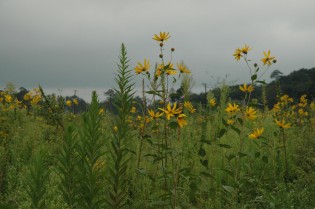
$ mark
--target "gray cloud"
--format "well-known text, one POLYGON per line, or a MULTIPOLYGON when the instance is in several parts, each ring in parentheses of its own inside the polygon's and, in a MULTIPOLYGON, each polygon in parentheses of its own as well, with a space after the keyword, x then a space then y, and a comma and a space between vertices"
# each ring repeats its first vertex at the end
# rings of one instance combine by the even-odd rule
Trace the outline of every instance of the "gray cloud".
MULTIPOLYGON (((296 69, 314 67, 315 34, 314 15, 315 2, 308 0, 281 0, 273 1, 243 0, 239 1, 231 0, 218 1, 214 0, 202 0, 198 1, 186 0, 161 1, 139 0, 129 1, 101 0, 0 0, 0 88, 4 87, 7 82, 11 81, 17 86, 34 87, 38 84, 42 84, 46 88, 99 88, 107 89, 114 86, 113 79, 121 42, 126 44, 132 68, 138 60, 150 59, 152 66, 158 59, 158 44, 152 40, 153 34, 162 31, 169 31, 172 37, 166 44, 166 48, 175 47, 174 61, 184 60, 193 73, 197 89, 204 82, 208 83, 212 81, 210 77, 223 77, 229 74, 229 79, 244 83, 249 81, 248 69, 244 63, 234 61, 232 55, 235 48, 248 44, 253 48, 250 55, 253 60, 258 61, 263 57, 262 52, 271 49, 271 53, 278 58, 278 63, 271 70, 278 69, 287 74, 296 69)), ((265 75, 266 80, 270 74, 265 75)))

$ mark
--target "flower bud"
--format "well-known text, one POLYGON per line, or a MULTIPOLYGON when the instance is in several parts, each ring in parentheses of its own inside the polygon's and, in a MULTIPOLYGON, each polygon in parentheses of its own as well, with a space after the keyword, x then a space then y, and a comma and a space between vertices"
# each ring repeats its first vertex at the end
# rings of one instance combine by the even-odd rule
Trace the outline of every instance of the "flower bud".
POLYGON ((278 61, 275 59, 274 58, 273 63, 276 63, 278 61))
POLYGON ((163 42, 161 42, 160 45, 160 47, 163 47, 163 42))
POLYGON ((175 50, 175 48, 171 48, 171 51, 174 52, 175 50))
POLYGON ((256 63, 254 63, 254 67, 257 67, 259 65, 256 63))
POLYGON ((160 54, 159 57, 162 58, 163 58, 163 54, 160 54))

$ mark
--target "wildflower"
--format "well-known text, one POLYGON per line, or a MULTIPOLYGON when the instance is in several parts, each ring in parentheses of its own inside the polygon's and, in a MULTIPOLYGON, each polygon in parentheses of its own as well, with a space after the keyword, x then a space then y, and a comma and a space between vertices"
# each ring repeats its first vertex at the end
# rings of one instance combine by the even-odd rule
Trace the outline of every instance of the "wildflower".
POLYGON ((114 132, 118 132, 118 127, 116 126, 114 126, 113 129, 114 132))
MULTIPOLYGON (((30 103, 32 104, 30 105, 34 105, 33 106, 38 104, 42 98, 41 95, 37 95, 33 96, 30 103)), ((70 107, 71 106, 71 102, 69 99, 70 103, 70 107)))
POLYGON ((249 138, 254 139, 259 139, 263 133, 264 132, 264 128, 257 128, 257 129, 252 132, 254 133, 249 134, 249 138))
POLYGON ((189 69, 182 63, 178 64, 177 62, 177 67, 180 72, 180 73, 184 73, 188 74, 191 73, 189 69))
POLYGON ((257 114, 256 116, 257 113, 255 109, 251 107, 246 107, 245 113, 245 117, 252 120, 256 118, 257 118, 257 114))
POLYGON ((104 108, 100 108, 99 110, 99 114, 103 114, 104 112, 104 108))
POLYGON ((26 102, 27 101, 30 99, 30 94, 28 93, 24 95, 23 98, 26 102))
POLYGON ((155 119, 160 117, 165 113, 161 112, 163 113, 157 112, 156 113, 152 110, 148 110, 148 112, 152 119, 155 119))
POLYGON ((216 100, 213 98, 209 100, 209 102, 210 106, 214 107, 216 104, 216 100))
POLYGON ((158 108, 166 114, 167 121, 168 120, 170 120, 170 118, 177 114, 180 114, 182 110, 181 108, 176 109, 177 105, 175 102, 172 109, 170 103, 168 103, 166 110, 163 108, 158 108))
POLYGON ((170 38, 169 33, 170 32, 160 32, 160 34, 159 35, 155 34, 154 33, 154 38, 151 39, 161 42, 168 40, 170 38))
POLYGON ((67 106, 70 107, 71 107, 72 103, 71 100, 67 100, 66 103, 67 106))
POLYGON ((308 112, 304 111, 301 107, 298 111, 299 115, 302 116, 308 116, 308 112))
POLYGON ((300 103, 307 103, 307 98, 306 100, 307 95, 302 95, 300 98, 300 103))
POLYGON ((247 54, 248 52, 249 50, 250 52, 251 48, 249 46, 245 44, 245 45, 241 50, 243 54, 247 54))
POLYGON ((195 108, 194 110, 193 104, 192 106, 191 102, 187 101, 188 102, 184 102, 184 106, 190 113, 194 113, 196 110, 195 108))
POLYGON ((136 107, 133 106, 130 111, 131 113, 135 113, 136 111, 136 107))
POLYGON ((237 48, 234 53, 233 55, 236 60, 239 61, 242 56, 243 58, 242 51, 240 48, 237 48))
POLYGON ((138 64, 134 69, 137 75, 138 74, 139 74, 143 72, 148 72, 150 67, 150 63, 149 59, 148 62, 145 58, 144 61, 143 66, 142 63, 138 62, 138 64))
POLYGON ((169 69, 165 71, 167 75, 174 75, 178 73, 173 69, 169 69))
POLYGON ((249 93, 253 91, 254 89, 254 88, 251 83, 248 87, 246 83, 245 82, 243 86, 239 86, 239 88, 242 92, 247 93, 249 93))
POLYGON ((75 98, 74 100, 73 98, 73 103, 76 105, 80 104, 79 103, 77 98, 75 98))
POLYGON ((227 108, 224 110, 230 114, 234 114, 238 112, 239 110, 240 112, 239 105, 234 104, 236 103, 233 104, 229 103, 227 108))
MULTIPOLYGON (((165 71, 166 74, 169 75, 175 75, 177 73, 173 67, 173 63, 168 63, 165 67, 167 67, 167 69, 165 71)), ((163 68, 164 70, 164 66, 163 68)))
POLYGON ((260 60, 263 62, 264 65, 268 64, 266 65, 270 66, 272 63, 270 62, 276 58, 274 57, 270 57, 270 50, 267 52, 269 53, 263 52, 265 57, 260 60))
POLYGON ((284 95, 280 97, 280 100, 287 103, 290 102, 292 103, 293 102, 293 98, 292 98, 287 95, 284 95))
POLYGON ((280 121, 276 119, 275 118, 276 125, 280 127, 281 128, 286 129, 291 127, 290 123, 285 123, 284 119, 281 120, 283 121, 280 121))
POLYGON ((184 114, 179 114, 177 118, 177 121, 179 125, 181 128, 185 125, 187 125, 187 122, 184 118, 187 116, 184 114))
POLYGON ((11 103, 13 100, 12 96, 10 95, 5 95, 5 100, 7 103, 11 103))
POLYGON ((228 125, 232 125, 236 122, 232 119, 228 119, 227 122, 228 125))
POLYGON ((141 121, 142 119, 142 118, 139 114, 136 119, 137 121, 141 121))

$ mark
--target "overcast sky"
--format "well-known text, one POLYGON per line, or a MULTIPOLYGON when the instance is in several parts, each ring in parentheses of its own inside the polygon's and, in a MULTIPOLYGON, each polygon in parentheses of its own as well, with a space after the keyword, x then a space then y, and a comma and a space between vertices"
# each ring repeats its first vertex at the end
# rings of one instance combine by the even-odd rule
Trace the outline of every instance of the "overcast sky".
POLYGON ((91 89, 106 90, 115 85, 113 81, 121 43, 125 43, 132 68, 145 58, 150 59, 152 65, 158 61, 159 48, 157 42, 152 40, 153 34, 163 31, 170 32, 171 38, 166 43, 166 49, 176 48, 173 60, 178 62, 183 60, 192 72, 195 82, 195 89, 200 89, 202 83, 208 83, 211 87, 217 78, 222 78, 228 75, 228 80, 238 83, 250 82, 248 70, 243 62, 236 62, 232 55, 235 49, 248 43, 252 48, 248 56, 258 62, 263 56, 263 51, 270 49, 272 55, 276 57, 278 61, 263 78, 268 79, 272 70, 278 69, 286 74, 298 69, 315 67, 315 0, 162 0, 158 1, 144 0, 0 0, 0 88, 4 88, 7 82, 13 82, 18 87, 32 88, 40 84, 49 91, 63 89, 72 93, 73 89, 79 89, 82 93, 91 89))

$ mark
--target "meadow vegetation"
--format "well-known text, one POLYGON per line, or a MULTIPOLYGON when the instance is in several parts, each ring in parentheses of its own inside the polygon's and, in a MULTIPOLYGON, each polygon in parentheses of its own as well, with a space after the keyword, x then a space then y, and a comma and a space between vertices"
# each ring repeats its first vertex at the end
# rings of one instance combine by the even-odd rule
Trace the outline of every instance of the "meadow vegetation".
POLYGON ((263 53, 263 58, 257 62, 250 60, 251 47, 247 45, 236 49, 233 55, 236 61, 245 62, 251 82, 238 87, 243 100, 230 100, 230 88, 224 81, 220 84, 217 96, 210 91, 204 96, 208 103, 194 104, 190 102, 191 90, 193 82, 191 70, 182 62, 174 64, 173 59, 174 48, 166 48, 171 35, 165 31, 154 35, 153 40, 159 44, 159 61, 152 67, 150 61, 145 59, 134 67, 130 67, 126 47, 122 44, 115 74, 116 87, 113 91, 112 106, 115 111, 111 111, 101 106, 97 94, 93 92, 90 104, 86 112, 78 113, 74 110, 79 103, 77 99, 66 99, 61 96, 47 95, 40 86, 24 95, 22 99, 18 99, 13 85, 9 85, 0 92, 0 209, 7 209, 70 209, 79 208, 86 209, 117 208, 132 209, 212 209, 225 208, 229 209, 252 208, 315 208, 315 103, 306 95, 300 95, 297 100, 275 88, 277 102, 271 109, 267 104, 264 77, 277 62, 269 50, 263 53), (134 76, 142 76, 142 100, 135 100, 134 76), (172 100, 170 90, 176 83, 180 83, 181 97, 172 100), (252 99, 252 94, 258 88, 262 90, 261 98, 252 99), (165 50, 170 51, 170 57, 166 57, 165 50))

